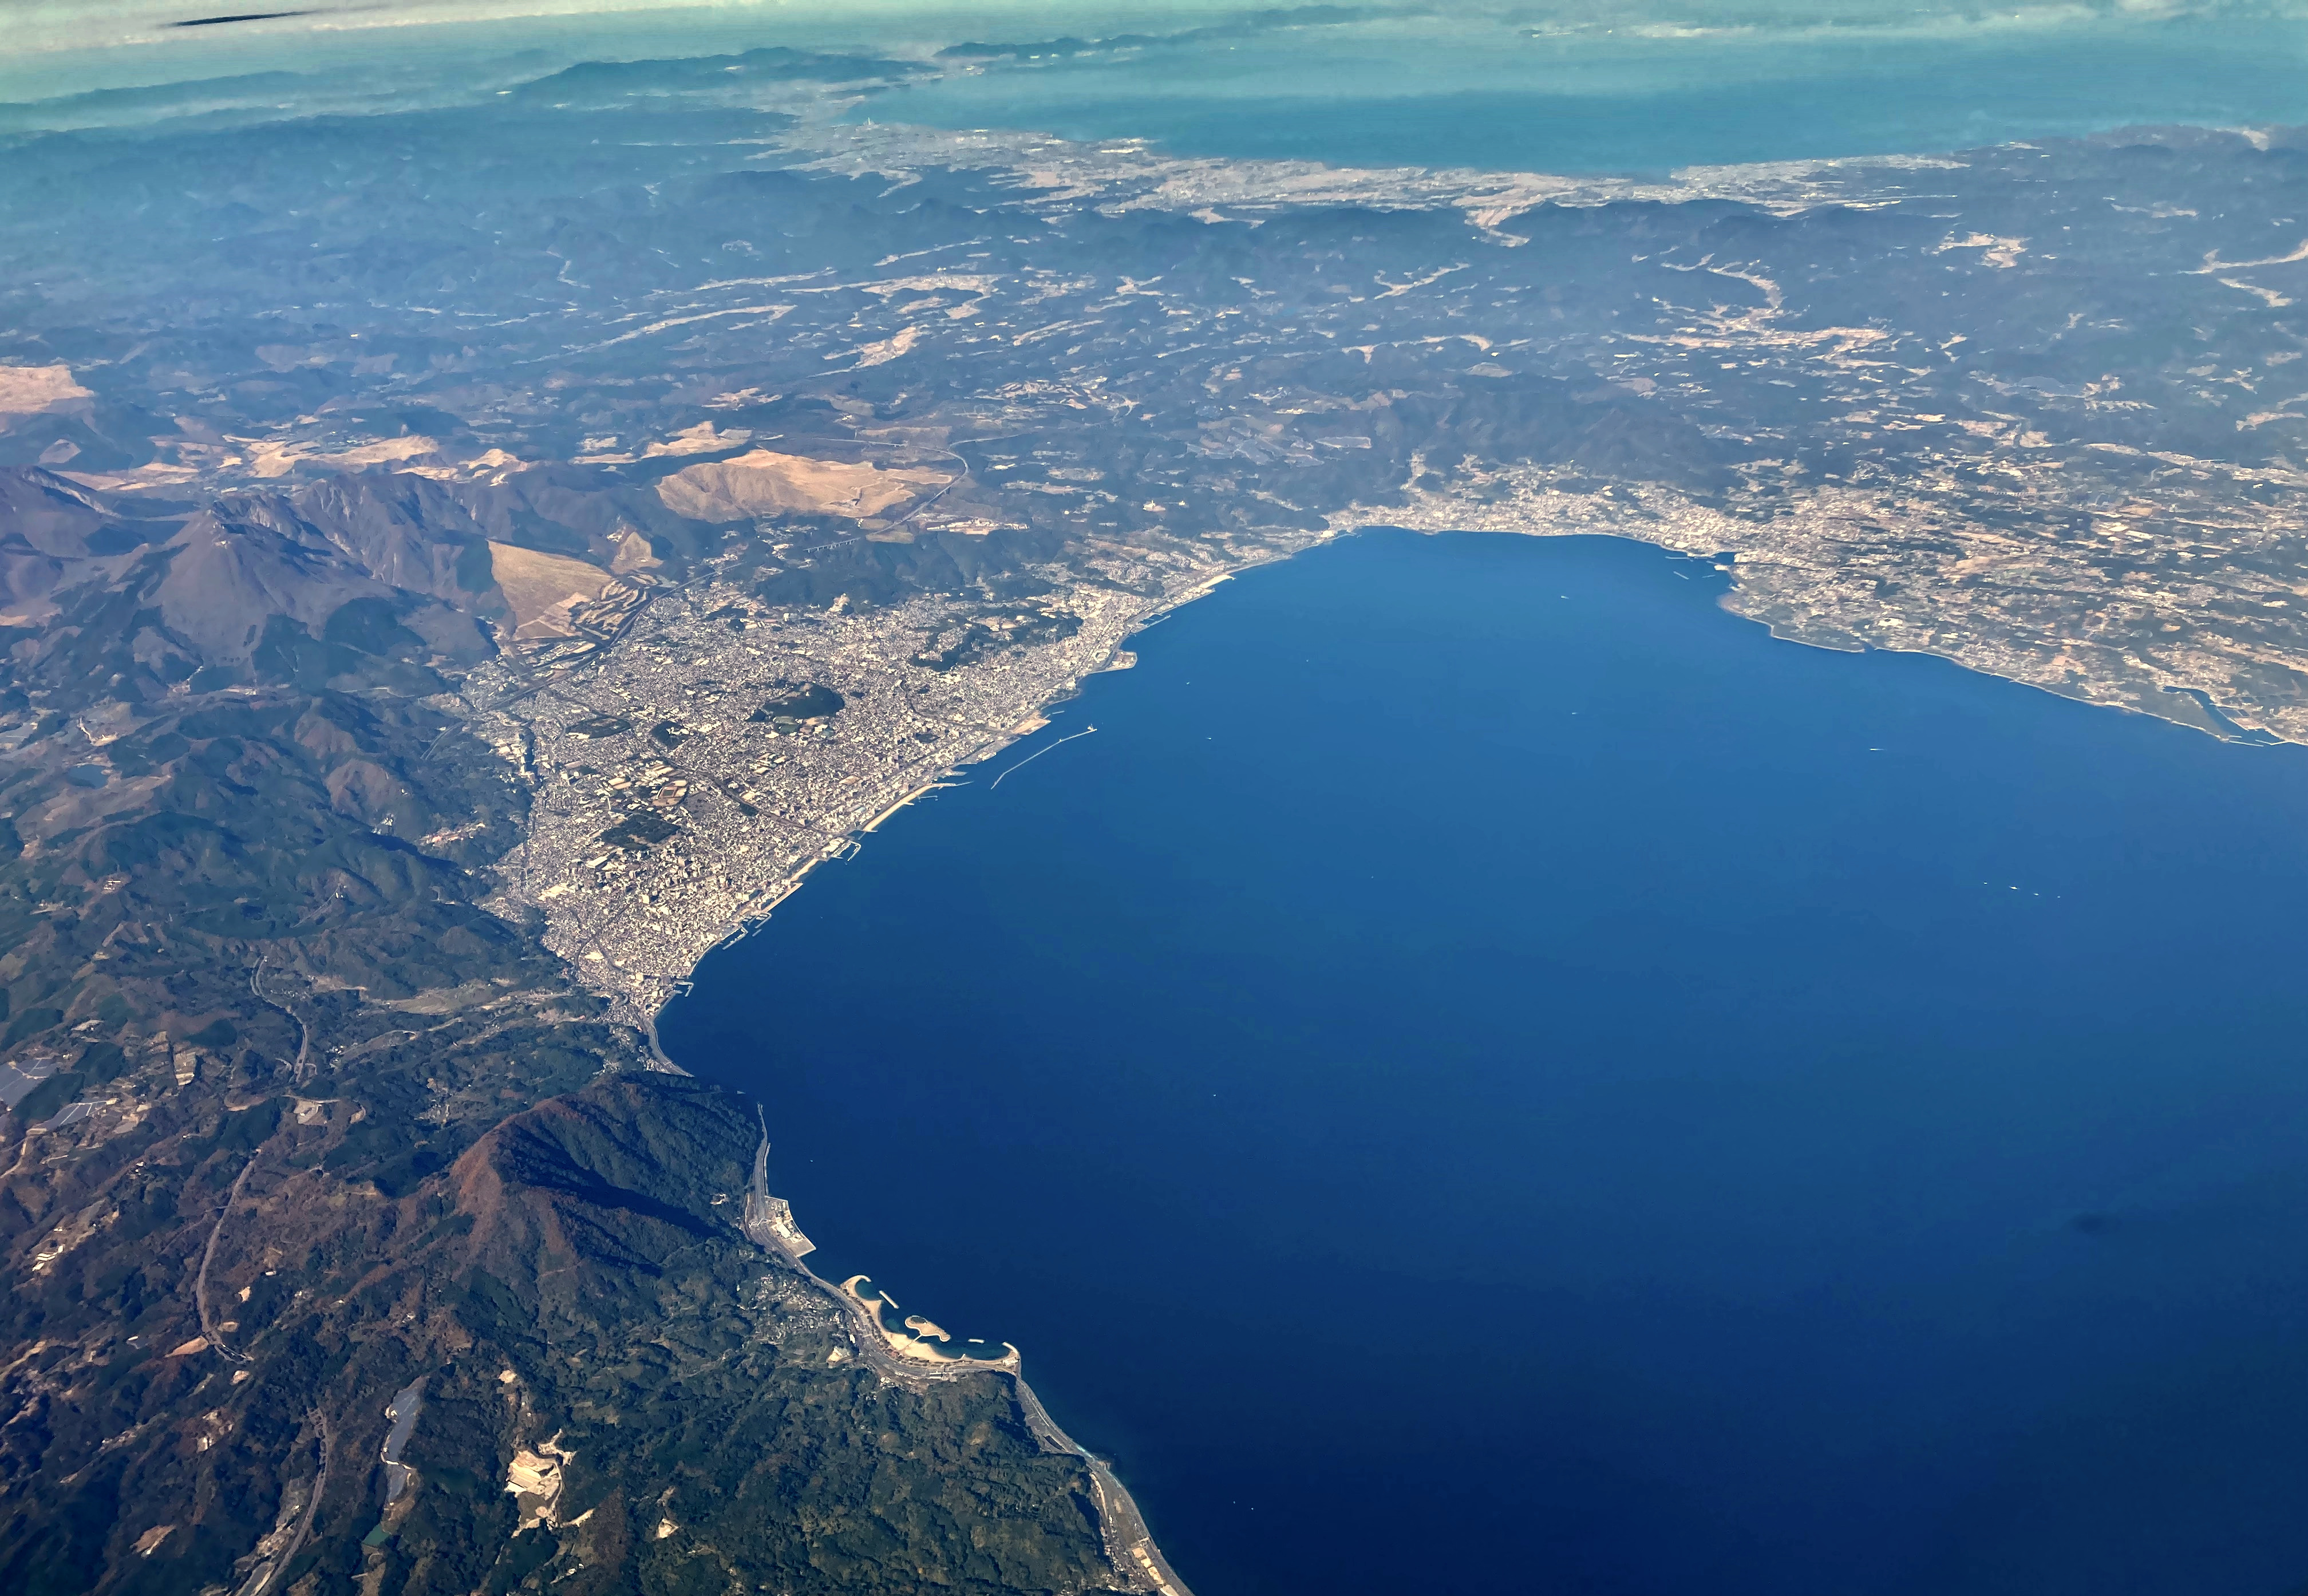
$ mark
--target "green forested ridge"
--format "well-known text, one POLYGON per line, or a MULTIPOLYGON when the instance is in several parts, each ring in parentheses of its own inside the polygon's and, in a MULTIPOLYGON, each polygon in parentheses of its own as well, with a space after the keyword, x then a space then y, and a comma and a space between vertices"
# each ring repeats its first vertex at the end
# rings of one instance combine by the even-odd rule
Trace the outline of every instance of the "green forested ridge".
MULTIPOLYGON (((822 1292, 735 1228, 758 1124, 727 1093, 662 1073, 521 926, 482 909, 483 867, 519 839, 520 789, 438 692, 459 659, 409 630, 409 604, 359 591, 311 626, 276 617, 221 655, 135 597, 159 569, 113 561, 65 595, 56 624, 13 633, 6 690, 27 732, 0 772, 0 1019, 10 1060, 43 1079, 0 1124, 0 1589, 32 1596, 96 1591, 237 1592, 271 1562, 264 1591, 323 1592, 1091 1591, 1111 1579, 1081 1461, 1037 1446, 1002 1376, 907 1388, 861 1367, 822 1292), (516 1453, 550 1445, 562 1476, 547 1523, 504 1488, 516 1453), (415 1475, 388 1509, 385 1406, 418 1381, 424 1404, 402 1456, 415 1475)), ((86 548, 110 548, 108 507, 29 471, 18 479, 86 522, 86 548)))

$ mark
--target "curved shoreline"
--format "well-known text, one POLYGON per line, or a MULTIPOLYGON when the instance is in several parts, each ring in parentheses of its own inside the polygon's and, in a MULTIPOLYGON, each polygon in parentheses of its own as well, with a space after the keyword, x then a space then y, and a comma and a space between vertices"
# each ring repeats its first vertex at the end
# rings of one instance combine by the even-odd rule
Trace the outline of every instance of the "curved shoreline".
MULTIPOLYGON (((1089 1473, 1107 1562, 1124 1588, 1157 1596, 1193 1596, 1156 1543, 1133 1497, 1109 1465, 1077 1442, 1053 1419, 1022 1375, 1022 1359, 1012 1345, 1003 1360, 935 1360, 900 1356, 890 1345, 873 1308, 846 1288, 816 1274, 803 1260, 816 1248, 795 1222, 788 1204, 768 1192, 765 1117, 739 1226, 747 1238, 791 1264, 801 1278, 839 1307, 849 1326, 855 1355, 885 1379, 909 1385, 987 1374, 1009 1378, 1022 1425, 1046 1454, 1064 1454, 1079 1459, 1089 1473)), ((919 798, 951 784, 969 765, 983 766, 1047 724, 1051 708, 1079 696, 1088 677, 1137 665, 1128 641, 1189 603, 1206 597, 1240 574, 1338 540, 1346 531, 1330 527, 1292 546, 1257 550, 1161 597, 1130 617, 1089 669, 1034 704, 1024 719, 972 746, 844 835, 853 852, 860 840, 919 798)), ((643 1040, 646 1067, 657 1072, 690 1076, 663 1048, 656 1023, 665 1004, 688 991, 696 968, 643 994, 595 982, 581 962, 570 961, 579 982, 609 998, 612 1017, 632 1023, 643 1040)), ((757 913, 740 916, 703 953, 731 945, 760 927, 831 853, 817 853, 777 882, 757 913)))
MULTIPOLYGON (((1503 517, 1495 510, 1426 494, 1425 503, 1393 508, 1351 506, 1299 547, 1274 550, 1210 574, 1150 605, 1130 619, 1098 661, 1067 686, 1043 698, 1020 723, 979 743, 846 834, 853 852, 861 840, 921 798, 949 785, 969 766, 984 766, 1048 724, 1052 708, 1080 696, 1089 676, 1136 664, 1129 640, 1243 574, 1364 531, 1389 529, 1431 536, 1445 531, 1511 536, 1605 535, 1689 557, 1718 558, 1729 518, 1705 516, 1701 526, 1688 525, 1688 505, 1638 505, 1636 514, 1563 523, 1522 504, 1503 517)), ((1026 1380, 1017 1350, 1000 1362, 902 1357, 891 1348, 872 1308, 840 1284, 816 1275, 803 1260, 815 1247, 799 1231, 786 1203, 766 1190, 768 1138, 764 1123, 742 1225, 749 1239, 780 1256, 847 1316, 857 1356, 885 1378, 910 1385, 989 1373, 1009 1376, 1024 1425, 1045 1451, 1080 1457, 1090 1473, 1107 1561, 1132 1590, 1193 1596, 1155 1543, 1134 1499, 1110 1467, 1072 1439, 1050 1416, 1026 1380)), ((1847 641, 1840 633, 1793 634, 1755 609, 1753 593, 1742 591, 1756 568, 1733 553, 1725 608, 1765 625, 1776 638, 1816 646, 1854 648, 1898 646, 1880 637, 1847 641)), ((659 990, 647 1007, 613 991, 612 1001, 639 1022, 653 1069, 688 1075, 660 1047, 656 1022, 665 1002, 689 990, 690 974, 659 990)), ((777 884, 774 900, 736 922, 707 952, 728 945, 758 929, 830 855, 818 854, 777 884)), ((2231 740, 2261 729, 2228 724, 2227 735, 2188 716, 2118 696, 2076 694, 2101 707, 2142 712, 2231 740)), ((1922 649, 1979 674, 2041 687, 2025 673, 1950 649, 1922 649)), ((2186 690, 2166 686, 2163 693, 2193 703, 2186 690)))
POLYGON ((748 1239, 786 1262, 807 1282, 839 1307, 849 1326, 856 1356, 885 1379, 909 1385, 985 1375, 1008 1377, 1024 1428, 1046 1454, 1067 1454, 1081 1461, 1089 1474, 1107 1561, 1128 1589, 1167 1596, 1193 1596, 1156 1544, 1132 1497, 1107 1463, 1076 1442, 1054 1421, 1022 1375, 1022 1359, 1014 1346, 1004 1342, 1008 1355, 999 1361, 959 1359, 931 1361, 900 1357, 890 1345, 874 1309, 847 1285, 830 1282, 809 1268, 804 1259, 815 1247, 797 1228, 787 1203, 767 1192, 767 1162, 770 1145, 764 1117, 739 1226, 748 1239))

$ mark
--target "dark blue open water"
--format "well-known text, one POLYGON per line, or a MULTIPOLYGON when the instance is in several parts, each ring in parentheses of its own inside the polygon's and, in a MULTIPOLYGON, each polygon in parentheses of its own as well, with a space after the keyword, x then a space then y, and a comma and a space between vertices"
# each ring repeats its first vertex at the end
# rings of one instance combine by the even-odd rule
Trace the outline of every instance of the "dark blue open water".
POLYGON ((766 1100, 774 1174, 834 1278, 857 1269, 959 1334, 1010 1338, 1059 1421, 1116 1462, 1200 1596, 1548 1591, 1738 1596, 2289 1596, 2308 1567, 2308 751, 2246 748, 1904 655, 1839 656, 1783 643, 1717 608, 1714 572, 1633 544, 1374 533, 1247 576, 1145 634, 1141 669, 1101 677, 1019 757, 1089 722, 1099 728, 990 789, 985 779, 906 811, 742 944, 711 957, 662 1028, 675 1057, 766 1100))

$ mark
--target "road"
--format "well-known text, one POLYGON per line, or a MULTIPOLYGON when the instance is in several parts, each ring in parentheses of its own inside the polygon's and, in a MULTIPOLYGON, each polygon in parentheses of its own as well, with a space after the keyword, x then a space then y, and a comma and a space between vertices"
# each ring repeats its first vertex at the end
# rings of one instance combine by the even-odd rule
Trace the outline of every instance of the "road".
POLYGON ((246 1359, 227 1348, 211 1313, 208 1298, 208 1278, 221 1231, 256 1163, 256 1156, 253 1153, 232 1186, 206 1240, 195 1283, 195 1307, 202 1332, 212 1348, 228 1362, 243 1363, 246 1359))

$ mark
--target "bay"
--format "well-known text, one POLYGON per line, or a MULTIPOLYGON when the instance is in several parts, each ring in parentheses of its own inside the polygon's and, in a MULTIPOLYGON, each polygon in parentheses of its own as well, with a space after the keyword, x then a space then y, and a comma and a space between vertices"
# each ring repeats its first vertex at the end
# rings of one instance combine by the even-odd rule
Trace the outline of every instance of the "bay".
POLYGON ((660 1029, 684 1066, 760 1096, 771 1130, 771 1187, 792 1200, 828 1279, 859 1271, 959 1335, 1009 1339, 1059 1422, 1115 1463, 1199 1596, 1308 1592, 2150 1593, 2290 1592, 2308 1574, 2308 1064, 2307 753, 2239 746, 1904 654, 1839 655, 1781 642, 1719 608, 1716 570, 1631 543, 1376 532, 1244 576, 1141 635, 1139 669, 1096 677, 1046 731, 883 826, 853 860, 824 867, 756 935, 709 958, 660 1029))

